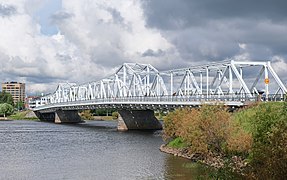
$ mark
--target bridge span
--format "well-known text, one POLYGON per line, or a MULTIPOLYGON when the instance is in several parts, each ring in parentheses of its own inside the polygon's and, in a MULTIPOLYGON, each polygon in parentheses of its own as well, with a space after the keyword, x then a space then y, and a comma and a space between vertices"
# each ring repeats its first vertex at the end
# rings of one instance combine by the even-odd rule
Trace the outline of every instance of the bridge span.
POLYGON ((101 80, 78 85, 71 83, 63 83, 59 84, 55 92, 42 97, 34 111, 41 120, 52 120, 59 123, 64 122, 78 122, 81 120, 76 111, 86 109, 117 109, 120 115, 118 128, 123 130, 128 129, 156 129, 161 127, 160 124, 153 115, 153 110, 168 110, 186 106, 199 106, 203 104, 222 104, 234 107, 241 107, 256 101, 282 101, 286 94, 287 90, 284 84, 280 79, 271 65, 271 61, 239 61, 229 60, 216 63, 212 63, 184 68, 164 71, 159 71, 150 64, 124 63, 115 73, 108 77, 101 80))

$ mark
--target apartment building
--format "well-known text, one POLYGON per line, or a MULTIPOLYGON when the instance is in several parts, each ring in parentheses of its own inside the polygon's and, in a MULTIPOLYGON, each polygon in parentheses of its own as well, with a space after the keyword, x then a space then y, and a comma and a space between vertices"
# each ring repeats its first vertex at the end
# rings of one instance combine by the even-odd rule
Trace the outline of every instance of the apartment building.
POLYGON ((16 103, 20 101, 24 102, 25 100, 25 83, 13 82, 4 82, 6 83, 2 83, 2 91, 4 91, 11 94, 13 98, 14 103, 16 103))

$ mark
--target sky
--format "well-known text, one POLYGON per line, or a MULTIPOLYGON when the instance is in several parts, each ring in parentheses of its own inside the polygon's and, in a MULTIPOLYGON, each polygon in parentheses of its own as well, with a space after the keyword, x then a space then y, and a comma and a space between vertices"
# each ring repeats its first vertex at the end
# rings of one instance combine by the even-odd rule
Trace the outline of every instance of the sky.
POLYGON ((287 82, 287 1, 283 0, 244 0, 238 1, 232 0, 136 0, 5 0, 0 0, 0 82, 13 81, 25 82, 27 94, 45 93, 54 91, 58 83, 69 82, 81 83, 98 80, 115 72, 118 67, 125 62, 149 63, 160 70, 164 70, 231 59, 246 61, 251 60, 270 60, 275 70, 284 82, 287 82))

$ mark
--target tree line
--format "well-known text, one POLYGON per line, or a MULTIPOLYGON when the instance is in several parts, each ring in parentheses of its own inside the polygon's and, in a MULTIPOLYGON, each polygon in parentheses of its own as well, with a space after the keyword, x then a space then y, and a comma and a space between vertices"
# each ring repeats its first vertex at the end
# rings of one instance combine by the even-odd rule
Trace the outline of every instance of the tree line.
POLYGON ((14 111, 14 105, 13 98, 11 94, 4 91, 3 91, 1 92, 0 93, 0 115, 6 117, 8 115, 12 114, 14 111))

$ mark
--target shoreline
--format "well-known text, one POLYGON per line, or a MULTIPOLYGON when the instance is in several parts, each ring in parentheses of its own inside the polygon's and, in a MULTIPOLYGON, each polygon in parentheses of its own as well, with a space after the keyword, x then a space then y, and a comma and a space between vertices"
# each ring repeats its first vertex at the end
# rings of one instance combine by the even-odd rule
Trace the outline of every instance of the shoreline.
POLYGON ((3 118, 5 117, 0 117, 0 121, 13 121, 7 117, 3 118))
POLYGON ((190 160, 193 162, 198 163, 204 164, 206 165, 217 169, 226 168, 226 166, 232 170, 232 171, 241 175, 244 175, 243 171, 247 166, 247 162, 246 162, 240 158, 242 157, 234 156, 230 158, 219 156, 211 155, 207 157, 203 157, 202 155, 198 154, 188 154, 188 150, 185 148, 180 149, 171 147, 168 147, 167 144, 162 144, 159 149, 162 152, 176 156, 190 160), (229 164, 225 164, 226 160, 230 160, 229 164))

